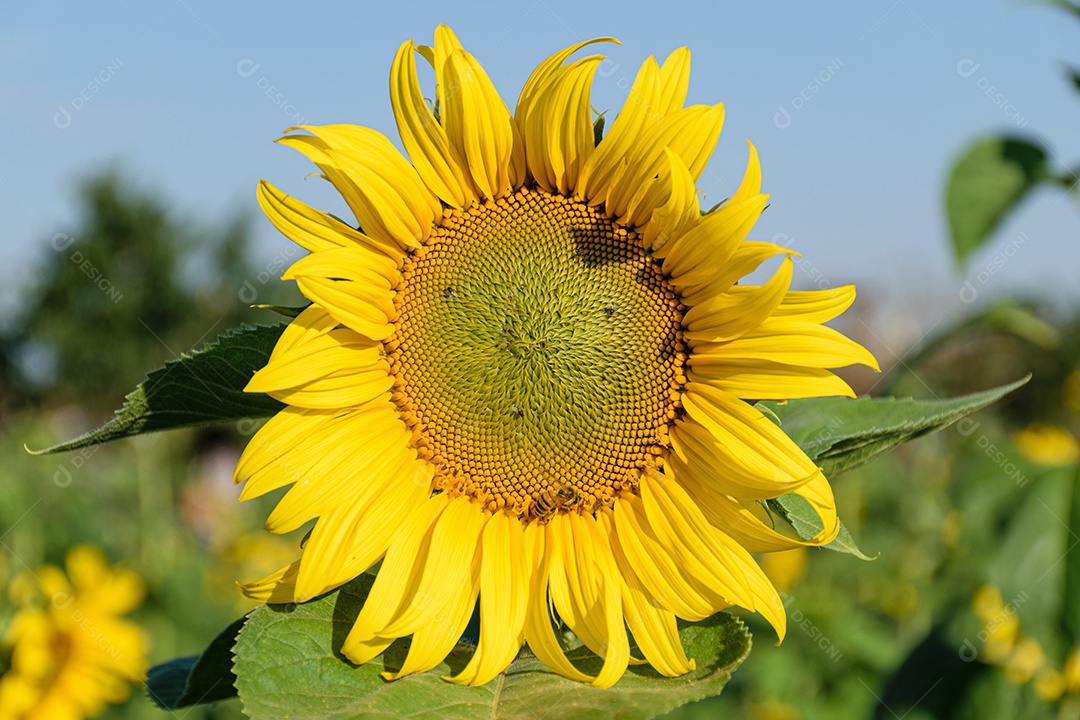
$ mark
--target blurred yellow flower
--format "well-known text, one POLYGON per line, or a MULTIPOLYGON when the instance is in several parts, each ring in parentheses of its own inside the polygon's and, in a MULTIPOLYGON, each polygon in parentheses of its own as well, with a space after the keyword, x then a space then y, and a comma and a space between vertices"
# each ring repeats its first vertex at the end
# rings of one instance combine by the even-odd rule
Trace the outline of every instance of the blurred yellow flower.
POLYGON ((1045 465, 1062 466, 1074 464, 1080 457, 1080 448, 1075 437, 1067 430, 1059 426, 1037 423, 1033 423, 1014 436, 1014 441, 1023 454, 1032 461, 1045 465))
POLYGON ((993 586, 984 584, 977 589, 973 599, 973 608, 980 619, 988 623, 1005 610, 1003 600, 999 590, 993 586))
POLYGON ((36 573, 24 572, 8 588, 13 603, 20 606, 3 639, 4 650, 11 649, 11 667, 0 679, 0 720, 79 720, 99 714, 108 704, 121 702, 131 694, 131 683, 143 680, 146 672, 146 640, 139 626, 120 617, 140 605, 145 591, 141 580, 133 571, 109 566, 101 551, 81 545, 70 549, 66 558, 66 572, 47 564, 36 573))
POLYGON ((1065 688, 1065 683, 1062 674, 1053 668, 1047 667, 1039 671, 1034 680, 1034 687, 1036 695, 1042 700, 1050 702, 1058 700, 1064 692, 1065 688))
POLYGON ((1016 643, 1013 652, 1004 665, 1005 678, 1010 682, 1019 685, 1029 682, 1046 663, 1046 656, 1038 641, 1030 637, 1024 637, 1016 643))
POLYGON ((235 577, 264 574, 289 561, 294 557, 297 547, 297 539, 286 539, 261 532, 242 532, 213 545, 213 563, 204 569, 202 587, 205 595, 220 603, 232 603, 238 612, 245 613, 256 607, 259 603, 235 591, 235 577))
POLYGON ((1067 658, 1063 670, 1063 674, 1066 690, 1072 694, 1080 694, 1080 646, 1076 646, 1071 652, 1067 658))
POLYGON ((808 559, 808 550, 802 546, 794 549, 766 554, 761 557, 760 562, 762 569, 779 592, 784 592, 791 588, 804 573, 808 559))
POLYGON ((1000 664, 1011 655, 1019 635, 1019 619, 1014 608, 1010 606, 1006 606, 998 589, 989 585, 983 585, 977 591, 973 600, 973 607, 976 613, 986 625, 980 634, 984 641, 981 655, 984 661, 991 664, 1000 664))

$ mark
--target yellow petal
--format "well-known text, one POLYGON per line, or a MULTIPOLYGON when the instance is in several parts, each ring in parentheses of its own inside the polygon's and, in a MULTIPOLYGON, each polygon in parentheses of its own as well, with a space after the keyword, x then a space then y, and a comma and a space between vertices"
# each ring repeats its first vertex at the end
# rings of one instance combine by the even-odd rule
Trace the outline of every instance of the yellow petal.
POLYGON ((712 106, 693 106, 675 111, 658 122, 653 129, 637 139, 627 172, 617 182, 613 182, 607 196, 605 207, 608 216, 622 220, 626 216, 631 199, 641 186, 660 172, 665 161, 664 149, 669 148, 682 159, 695 181, 700 177, 718 139, 724 117, 723 104, 712 106))
POLYGON ((385 340, 393 334, 395 327, 387 316, 387 304, 392 304, 393 292, 361 281, 338 280, 312 275, 299 275, 295 277, 298 288, 305 297, 323 307, 339 322, 371 340, 385 340))
POLYGON ((656 247, 655 255, 664 259, 664 269, 670 275, 679 277, 678 283, 684 295, 695 290, 693 286, 705 284, 714 289, 713 294, 723 292, 743 275, 735 275, 727 267, 729 261, 741 250, 740 246, 766 205, 769 196, 760 194, 761 176, 757 153, 752 144, 748 144, 750 149, 747 169, 737 192, 730 200, 708 214, 675 241, 656 247), (724 283, 718 282, 718 276, 724 276, 724 283))
MULTIPOLYGON (((697 224, 684 235, 663 247, 657 254, 664 255, 663 269, 672 277, 672 283, 680 288, 703 284, 726 270, 726 262, 739 248, 757 221, 769 198, 762 195, 738 202, 730 202, 700 219, 697 224)), ((732 278, 732 284, 739 278, 732 278)))
POLYGON ((667 548, 662 545, 649 523, 640 497, 628 495, 617 500, 614 506, 615 529, 620 550, 643 580, 651 603, 687 620, 696 621, 710 616, 730 604, 688 575, 685 569, 671 555, 667 548))
POLYGON ((751 405, 708 385, 687 383, 683 399, 687 414, 694 423, 684 423, 685 427, 700 425, 716 438, 718 447, 729 457, 761 477, 783 484, 806 481, 819 470, 802 450, 774 423, 751 405))
POLYGON ((526 557, 524 536, 521 523, 504 512, 497 512, 486 524, 482 535, 480 585, 480 635, 477 647, 467 666, 457 675, 446 679, 459 684, 480 685, 487 683, 506 668, 519 651, 524 641, 524 625, 530 587, 530 565, 522 559, 526 557))
POLYGON ((655 208, 640 232, 644 247, 657 250, 689 230, 696 224, 700 216, 700 207, 692 176, 682 159, 666 147, 665 154, 667 165, 665 170, 657 179, 663 178, 668 187, 668 198, 660 205, 655 208))
MULTIPOLYGON (((319 277, 363 283, 384 290, 390 290, 400 282, 401 275, 391 259, 381 255, 358 248, 335 248, 309 254, 295 262, 283 275, 283 279, 292 279, 303 276, 319 277)), ((394 318, 393 303, 379 305, 389 317, 394 318)))
POLYGON ((796 492, 808 500, 822 518, 824 529, 814 540, 828 542, 836 536, 839 526, 831 488, 819 469, 783 431, 754 407, 708 385, 688 383, 684 403, 692 422, 680 421, 671 437, 675 451, 697 477, 706 478, 719 491, 728 494, 724 488, 738 486, 742 497, 763 499, 788 492, 796 492), (709 431, 715 442, 710 443, 708 435, 695 428, 696 422, 709 431), (696 444, 688 442, 692 436, 696 444))
POLYGON ((652 127, 664 117, 663 113, 650 111, 656 106, 659 84, 659 67, 651 55, 643 63, 628 94, 627 98, 608 131, 582 169, 578 192, 588 202, 594 205, 602 203, 607 199, 612 183, 617 180, 617 172, 623 161, 634 151, 635 145, 652 127))
POLYGON ((791 282, 793 266, 789 256, 783 262, 772 278, 763 286, 737 286, 711 300, 692 307, 684 316, 683 325, 687 329, 684 334, 694 348, 696 342, 727 342, 743 335, 763 323, 781 302, 791 282))
POLYGON ((458 208, 468 207, 476 197, 474 188, 463 170, 463 164, 453 151, 445 130, 429 108, 423 96, 417 76, 413 43, 410 39, 400 46, 393 63, 390 78, 391 102, 400 135, 405 149, 426 185, 448 205, 458 208))
POLYGON ((676 616, 653 601, 645 583, 639 577, 634 565, 626 558, 617 539, 612 511, 608 510, 601 513, 600 520, 609 539, 620 578, 622 608, 626 623, 636 642, 650 664, 659 672, 668 677, 676 677, 697 668, 695 662, 687 659, 678 634, 676 616))
POLYGON ((482 67, 470 54, 463 50, 456 50, 448 56, 442 69, 448 86, 454 92, 445 93, 444 122, 448 139, 464 162, 464 166, 481 197, 491 199, 502 197, 517 189, 513 180, 511 167, 515 153, 523 153, 522 141, 514 120, 482 67))
POLYGON ((862 346, 833 329, 816 323, 780 318, 770 318, 738 338, 728 343, 702 343, 694 348, 695 353, 720 356, 731 359, 762 360, 819 368, 834 368, 857 364, 864 364, 878 371, 879 367, 873 355, 862 346))
POLYGON ((294 602, 294 590, 296 577, 299 570, 300 561, 298 560, 281 569, 252 582, 238 584, 240 591, 248 598, 264 603, 281 604, 294 602))
POLYGON ((301 135, 286 136, 277 141, 301 152, 315 163, 338 190, 349 205, 364 233, 382 242, 394 243, 403 248, 418 247, 431 231, 436 215, 437 199, 425 186, 415 171, 385 137, 364 128, 358 128, 373 141, 369 147, 331 148, 323 138, 301 135), (376 142, 368 133, 376 135, 384 142, 376 142))
POLYGON ((689 49, 684 46, 673 51, 665 60, 660 69, 659 88, 654 111, 662 115, 666 115, 682 108, 688 91, 691 56, 689 49))
POLYGON ((400 276, 389 258, 380 259, 374 254, 346 247, 313 253, 299 260, 283 275, 283 279, 294 279, 303 293, 314 302, 321 306, 339 322, 372 340, 382 340, 392 334, 393 327, 390 323, 398 316, 393 301, 395 291, 391 289, 399 282, 400 276))
POLYGON ((523 560, 529 564, 530 588, 524 633, 530 649, 543 663, 565 677, 584 683, 592 683, 596 678, 579 671, 569 660, 564 653, 553 629, 553 621, 548 596, 548 586, 553 553, 546 540, 546 528, 535 523, 528 523, 524 532, 526 554, 523 560))
POLYGON ((370 433, 388 431, 401 424, 396 405, 392 403, 388 394, 355 409, 315 410, 287 407, 273 417, 256 433, 243 452, 234 473, 234 479, 238 482, 248 480, 239 499, 246 500, 295 482, 329 454, 343 447, 349 447, 348 442, 362 442, 370 433))
MULTIPOLYGON (((722 439, 694 419, 680 419, 670 432, 671 443, 676 454, 692 471, 709 478, 717 489, 723 493, 754 500, 773 498, 795 490, 808 481, 816 471, 813 467, 800 475, 773 466, 769 463, 768 448, 759 449, 752 443, 726 433, 722 439)), ((738 422, 730 418, 729 423, 738 422)))
POLYGON ((295 590, 297 601, 318 596, 348 582, 369 569, 385 553, 394 532, 430 494, 430 472, 424 473, 421 464, 413 457, 400 455, 398 464, 387 471, 383 478, 363 478, 376 487, 370 492, 362 492, 333 509, 316 523, 305 546, 295 590))
POLYGON ((302 130, 309 132, 324 142, 338 158, 340 166, 345 170, 353 169, 357 174, 376 169, 392 185, 422 230, 430 229, 430 223, 441 217, 442 207, 437 197, 425 186, 416 170, 385 135, 370 128, 349 124, 335 124, 320 126, 296 126, 288 131, 302 130))
POLYGON ((573 528, 568 517, 560 514, 553 517, 546 526, 546 543, 552 555, 552 560, 549 579, 549 589, 553 606, 561 619, 593 652, 599 655, 604 642, 602 624, 595 615, 590 616, 590 605, 596 604, 595 589, 591 584, 587 587, 588 597, 581 597, 582 589, 577 581, 573 550, 576 543, 585 542, 581 539, 573 537, 573 528))
POLYGON ((720 355, 695 352, 691 355, 686 377, 692 382, 699 382, 711 385, 736 397, 747 400, 782 400, 802 398, 836 396, 855 397, 855 393, 847 383, 835 374, 826 369, 791 365, 779 362, 753 359, 730 358, 720 355))
POLYGON ((653 473, 641 477, 642 500, 651 525, 661 540, 690 572, 707 581, 731 602, 754 612, 760 612, 773 626, 782 642, 786 628, 786 614, 778 593, 750 555, 742 546, 708 524, 700 510, 678 484, 653 473))
POLYGON ((607 134, 591 156, 582 171, 577 192, 590 204, 596 205, 607 201, 612 188, 619 184, 621 162, 628 157, 635 158, 642 142, 672 113, 682 108, 688 87, 690 55, 685 47, 672 52, 661 69, 652 55, 644 61, 622 107, 607 134))
POLYGON ((245 388, 246 392, 262 392, 292 406, 331 409, 357 406, 372 400, 389 389, 392 383, 389 366, 382 354, 382 344, 367 339, 347 329, 336 329, 338 323, 321 308, 313 305, 296 317, 283 334, 266 366, 257 372, 245 388))
POLYGON ((695 472, 677 456, 672 456, 665 468, 665 475, 675 478, 699 507, 712 526, 729 535, 750 552, 772 552, 806 546, 821 545, 831 541, 825 539, 825 535, 806 541, 793 536, 783 534, 764 522, 753 510, 754 501, 741 501, 720 491, 712 475, 695 472))
POLYGON ((436 521, 428 553, 417 588, 409 604, 379 633, 388 636, 403 636, 415 632, 427 623, 452 601, 461 588, 470 583, 471 566, 479 548, 479 540, 486 518, 478 503, 467 497, 459 497, 449 502, 446 509, 436 521))
POLYGON ((526 157, 529 170, 539 185, 549 192, 570 196, 574 193, 581 169, 594 149, 593 129, 591 120, 590 91, 593 76, 603 56, 590 56, 553 71, 544 84, 535 89, 531 108, 521 129, 525 139, 526 157))
POLYGON ((681 288, 682 301, 690 307, 704 302, 728 290, 741 278, 754 271, 762 262, 779 254, 799 255, 798 253, 768 242, 749 241, 740 243, 722 264, 714 263, 708 273, 709 277, 699 284, 681 288))
POLYGON ((780 317, 807 322, 823 323, 833 319, 848 309, 855 300, 856 290, 854 284, 823 290, 801 291, 789 291, 774 313, 774 317, 780 317))
POLYGON ((450 502, 444 493, 430 498, 412 512, 404 524, 399 527, 388 547, 385 557, 362 609, 342 646, 341 652, 354 663, 363 664, 383 651, 396 637, 380 636, 380 632, 399 614, 412 599, 420 580, 420 576, 430 545, 435 523, 450 502))
POLYGON ((380 674, 382 678, 389 681, 414 673, 430 670, 443 661, 458 642, 469 621, 476 603, 479 586, 479 565, 474 561, 467 583, 452 587, 447 600, 433 613, 429 614, 423 626, 417 629, 413 635, 405 661, 397 671, 387 671, 380 674))
POLYGON ((310 434, 314 430, 331 421, 334 413, 295 408, 285 408, 265 423, 247 444, 234 470, 234 482, 238 483, 249 480, 241 495, 241 500, 257 497, 294 481, 289 477, 282 478, 275 474, 272 480, 263 480, 257 484, 265 487, 254 488, 249 479, 258 476, 265 478, 282 456, 305 444, 308 439, 321 436, 310 434))
POLYGON ((448 85, 445 73, 446 61, 453 52, 464 49, 462 45, 451 28, 443 23, 436 27, 434 48, 417 48, 421 55, 425 57, 432 66, 436 74, 436 96, 439 109, 445 109, 447 105, 447 95, 455 93, 455 88, 448 85))
POLYGON ((412 434, 399 419, 388 414, 355 413, 334 429, 341 438, 354 440, 329 449, 316 461, 304 475, 294 477, 294 485, 279 501, 265 523, 266 530, 276 533, 286 533, 297 529, 313 518, 326 514, 353 500, 365 503, 393 477, 386 471, 415 456, 415 450, 407 446, 412 434), (356 438, 362 438, 366 441, 357 448, 356 438))
POLYGON ((339 247, 362 247, 384 255, 394 261, 395 267, 399 266, 404 256, 398 245, 367 236, 328 214, 320 212, 279 190, 265 180, 258 182, 257 199, 265 215, 279 231, 304 248, 312 252, 339 247))
POLYGON ((351 548, 339 567, 334 582, 344 582, 367 570, 375 562, 384 555, 396 530, 403 525, 410 514, 430 497, 433 475, 431 465, 413 458, 403 461, 399 469, 389 474, 392 479, 384 488, 383 492, 372 502, 357 521, 353 530, 351 548))

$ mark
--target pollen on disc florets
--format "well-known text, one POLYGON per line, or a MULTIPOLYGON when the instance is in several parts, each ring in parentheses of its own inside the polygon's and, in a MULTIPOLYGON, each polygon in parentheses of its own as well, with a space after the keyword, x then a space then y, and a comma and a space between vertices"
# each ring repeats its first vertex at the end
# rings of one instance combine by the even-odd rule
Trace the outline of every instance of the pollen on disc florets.
POLYGON ((395 334, 384 343, 395 379, 394 399, 417 439, 418 452, 436 466, 436 489, 474 498, 490 510, 511 510, 523 518, 545 520, 556 512, 592 512, 624 492, 636 492, 641 469, 662 464, 668 447, 667 429, 678 411, 686 349, 681 333, 682 307, 653 258, 643 249, 637 236, 582 202, 533 188, 462 211, 447 211, 426 244, 406 257, 395 303, 399 314, 395 334))

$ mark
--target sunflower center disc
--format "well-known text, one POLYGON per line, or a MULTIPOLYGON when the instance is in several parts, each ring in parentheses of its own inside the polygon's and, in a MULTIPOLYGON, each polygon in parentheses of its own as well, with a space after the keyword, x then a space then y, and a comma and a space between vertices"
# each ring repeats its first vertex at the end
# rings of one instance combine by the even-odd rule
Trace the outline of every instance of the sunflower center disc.
POLYGON ((448 492, 470 495, 493 511, 504 507, 526 517, 544 520, 559 511, 591 512, 623 492, 636 490, 638 477, 645 464, 659 464, 667 442, 667 425, 675 416, 685 350, 681 338, 678 299, 636 237, 583 203, 533 189, 470 210, 448 214, 427 244, 407 257, 395 302, 399 311, 396 334, 385 342, 396 379, 395 396, 406 421, 416 427, 420 453, 436 465, 437 486, 448 492))

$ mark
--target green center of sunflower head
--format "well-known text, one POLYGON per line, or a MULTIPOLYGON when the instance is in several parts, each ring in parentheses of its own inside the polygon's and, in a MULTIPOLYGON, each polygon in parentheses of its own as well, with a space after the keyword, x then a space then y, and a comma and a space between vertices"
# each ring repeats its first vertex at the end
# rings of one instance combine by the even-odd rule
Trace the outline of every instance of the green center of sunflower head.
POLYGON ((407 257, 395 302, 399 313, 396 332, 385 344, 396 380, 394 397, 416 434, 421 454, 435 464, 437 488, 474 497, 492 511, 507 508, 523 518, 545 520, 556 512, 592 512, 623 492, 635 492, 641 468, 663 463, 668 425, 676 415, 686 349, 681 337, 681 307, 655 261, 642 249, 638 237, 581 202, 526 188, 512 196, 465 211, 449 211, 427 244, 407 257))

